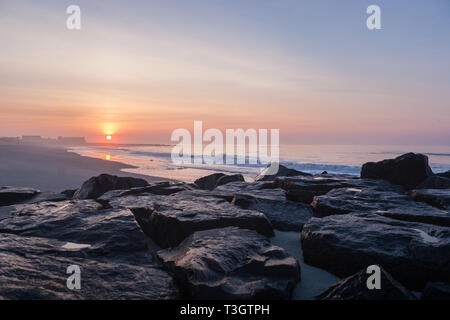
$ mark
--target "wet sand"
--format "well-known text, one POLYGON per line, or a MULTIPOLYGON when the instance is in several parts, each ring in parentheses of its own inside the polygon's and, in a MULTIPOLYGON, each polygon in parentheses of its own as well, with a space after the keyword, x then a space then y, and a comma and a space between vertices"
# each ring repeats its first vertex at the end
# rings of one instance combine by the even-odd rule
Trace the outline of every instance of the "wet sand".
POLYGON ((104 173, 120 176, 129 176, 143 178, 150 182, 168 180, 160 177, 147 176, 125 172, 120 169, 131 168, 135 167, 123 163, 92 158, 84 157, 68 151, 62 147, 56 146, 12 145, 0 145, 0 186, 13 186, 32 187, 37 188, 43 191, 59 191, 78 188, 83 182, 91 177, 104 173))

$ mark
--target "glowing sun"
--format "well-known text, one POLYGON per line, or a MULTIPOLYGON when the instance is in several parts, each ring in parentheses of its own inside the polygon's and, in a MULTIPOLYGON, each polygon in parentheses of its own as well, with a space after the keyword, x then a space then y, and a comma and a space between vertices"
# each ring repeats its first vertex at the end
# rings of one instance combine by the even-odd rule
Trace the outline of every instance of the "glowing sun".
POLYGON ((111 139, 112 141, 112 136, 111 135, 107 135, 106 138, 106 140, 110 141, 111 139))

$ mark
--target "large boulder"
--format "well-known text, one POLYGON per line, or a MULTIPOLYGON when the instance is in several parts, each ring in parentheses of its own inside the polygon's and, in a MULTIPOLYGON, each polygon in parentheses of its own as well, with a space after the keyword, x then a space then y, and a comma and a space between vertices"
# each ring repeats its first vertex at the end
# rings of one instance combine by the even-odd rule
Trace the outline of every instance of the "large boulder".
POLYGON ((417 186, 416 185, 416 189, 450 189, 450 179, 448 178, 437 175, 432 175, 427 178, 417 186))
POLYGON ((364 269, 355 274, 336 283, 316 297, 317 300, 418 300, 409 290, 404 287, 397 281, 386 271, 380 266, 380 289, 368 289, 367 282, 371 274, 367 274, 367 269, 364 269))
POLYGON ((443 190, 439 189, 420 189, 416 190, 412 190, 409 194, 412 199, 416 201, 421 201, 438 208, 446 210, 450 210, 450 189, 443 190))
POLYGON ((41 237, 26 237, 10 234, 0 234, 0 300, 7 299, 33 300, 38 299, 110 299, 114 300, 123 299, 137 299, 141 300, 156 299, 175 299, 180 296, 172 277, 154 264, 147 263, 140 265, 123 260, 103 260, 90 256, 89 247, 71 244, 51 239, 46 239, 41 237), (68 278, 71 274, 67 272, 68 266, 76 265, 80 267, 81 285, 80 290, 69 290, 66 285, 68 278))
POLYGON ((450 283, 436 282, 431 282, 427 283, 423 292, 422 297, 423 300, 450 300, 450 283))
POLYGON ((374 187, 382 188, 387 187, 392 189, 392 187, 389 183, 385 182, 384 183, 378 180, 364 179, 360 179, 354 176, 341 174, 321 174, 323 175, 291 177, 279 177, 274 180, 275 187, 283 188, 286 192, 286 198, 290 200, 310 204, 316 196, 324 195, 331 190, 341 188, 351 188, 374 187))
POLYGON ((285 192, 281 189, 264 189, 260 190, 239 192, 234 195, 232 203, 244 209, 254 210, 264 213, 276 229, 284 231, 301 231, 303 226, 312 216, 312 211, 311 206, 304 204, 287 200, 286 201, 285 192))
POLYGON ((226 175, 222 173, 215 173, 196 179, 193 183, 198 186, 200 189, 207 190, 213 190, 216 186, 218 180, 226 175))
POLYGON ((431 169, 428 164, 428 157, 422 154, 408 153, 393 159, 388 159, 377 162, 369 162, 362 165, 361 172, 361 178, 379 179, 383 179, 395 184, 401 185, 407 189, 412 189, 414 188, 427 178, 433 174, 431 169))
POLYGON ((95 199, 101 196, 108 191, 113 190, 125 189, 129 189, 135 187, 144 187, 148 185, 148 183, 146 180, 137 178, 129 177, 120 177, 106 174, 102 174, 96 177, 93 177, 83 183, 81 187, 74 193, 73 198, 76 199, 95 199))
POLYGON ((168 197, 160 197, 140 207, 136 205, 129 208, 134 214, 143 231, 159 245, 164 248, 176 246, 187 237, 196 231, 233 226, 254 230, 263 235, 268 236, 273 236, 273 228, 270 222, 264 214, 260 212, 249 210, 245 210, 231 204, 225 200, 204 194, 200 196, 194 196, 189 192, 181 192, 168 197))
MULTIPOLYGON (((450 211, 433 207, 424 203, 411 201, 410 197, 405 194, 400 194, 386 187, 383 191, 377 188, 368 187, 370 188, 342 188, 333 190, 322 196, 315 197, 312 205, 314 209, 314 217, 323 217, 338 214, 346 214, 359 211, 370 212, 396 219, 414 222, 420 222, 445 226, 450 226, 450 211)), ((442 198, 434 201, 438 203, 442 198)))
POLYGON ((0 187, 0 206, 6 206, 18 203, 29 199, 35 196, 41 192, 36 189, 32 188, 16 187, 0 187))
POLYGON ((271 165, 270 163, 259 175, 255 177, 255 181, 271 181, 280 176, 290 177, 295 176, 311 176, 311 174, 288 168, 280 164, 279 165, 278 172, 275 174, 268 174, 269 168, 271 165))
POLYGON ((302 228, 302 241, 303 255, 305 263, 324 269, 341 277, 347 277, 370 265, 382 265, 392 276, 410 289, 421 290, 427 281, 450 281, 450 228, 433 225, 398 220, 371 213, 354 213, 345 215, 334 215, 323 218, 313 218, 302 228))
POLYGON ((227 175, 226 175, 222 173, 215 173, 207 176, 202 177, 194 181, 194 184, 198 186, 200 189, 207 190, 212 190, 217 187, 223 185, 233 182, 245 181, 243 176, 241 174, 227 175))
POLYGON ((297 261, 282 249, 271 245, 269 240, 256 232, 232 227, 196 232, 183 241, 178 247, 157 252, 157 257, 165 268, 173 273, 184 289, 189 298, 204 299, 289 299, 295 284, 300 280, 300 269, 297 261))
POLYGON ((437 173, 436 175, 446 178, 450 179, 450 170, 449 170, 445 172, 437 173))
POLYGON ((147 239, 136 222, 132 213, 126 209, 112 209, 102 210, 101 205, 92 200, 73 200, 57 202, 43 202, 31 204, 16 205, 2 208, 8 210, 9 216, 0 221, 0 233, 7 233, 30 237, 44 237, 86 246, 93 255, 114 255, 135 252, 144 252, 148 249, 147 239))
POLYGON ((165 196, 192 189, 188 184, 182 183, 159 182, 157 183, 151 184, 145 187, 140 187, 123 190, 114 190, 106 192, 100 197, 95 200, 100 203, 105 207, 126 208, 132 206, 139 206, 139 203, 144 204, 155 199, 159 196, 165 196))
POLYGON ((381 190, 378 188, 369 187, 367 188, 344 188, 334 189, 324 195, 314 197, 312 204, 314 211, 314 216, 321 217, 337 214, 345 214, 356 211, 383 210, 390 208, 397 207, 406 203, 412 203, 406 195, 402 195, 388 188, 381 190))

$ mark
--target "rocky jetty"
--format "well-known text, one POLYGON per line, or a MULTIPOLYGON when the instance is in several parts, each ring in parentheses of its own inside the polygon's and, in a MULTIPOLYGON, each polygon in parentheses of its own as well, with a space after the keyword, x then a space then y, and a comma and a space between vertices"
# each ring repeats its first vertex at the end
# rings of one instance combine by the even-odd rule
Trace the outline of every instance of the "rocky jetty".
POLYGON ((283 249, 270 244, 275 230, 299 232, 298 251, 302 251, 304 263, 329 271, 343 279, 319 295, 316 299, 415 299, 409 290, 422 293, 422 299, 437 299, 447 297, 450 284, 450 197, 446 174, 432 174, 425 155, 411 153, 396 158, 363 165, 361 177, 327 173, 311 175, 280 166, 278 174, 271 176, 259 175, 255 182, 246 182, 241 175, 214 174, 198 179, 195 183, 167 182, 148 183, 144 180, 103 175, 89 179, 79 188, 56 193, 41 192, 30 188, 4 187, 0 189, 0 299, 170 299, 179 298, 208 299, 289 299, 301 276, 298 262, 283 249), (370 265, 382 265, 382 290, 367 290, 365 269, 370 265), (81 290, 68 290, 66 267, 79 264, 84 275, 81 290))

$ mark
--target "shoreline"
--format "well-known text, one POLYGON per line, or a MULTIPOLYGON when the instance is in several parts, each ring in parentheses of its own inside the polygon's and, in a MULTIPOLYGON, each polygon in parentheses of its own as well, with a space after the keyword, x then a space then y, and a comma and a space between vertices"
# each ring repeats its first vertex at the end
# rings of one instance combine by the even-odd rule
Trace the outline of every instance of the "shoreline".
POLYGON ((65 147, 57 146, 15 145, 0 144, 0 186, 31 187, 40 189, 42 191, 60 192, 66 189, 74 189, 80 187, 82 183, 91 177, 104 173, 119 176, 126 176, 146 179, 149 183, 164 180, 174 180, 161 177, 144 175, 123 171, 121 169, 126 169, 137 168, 134 166, 115 161, 104 160, 80 155, 74 152, 68 151, 65 147))

